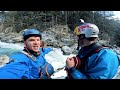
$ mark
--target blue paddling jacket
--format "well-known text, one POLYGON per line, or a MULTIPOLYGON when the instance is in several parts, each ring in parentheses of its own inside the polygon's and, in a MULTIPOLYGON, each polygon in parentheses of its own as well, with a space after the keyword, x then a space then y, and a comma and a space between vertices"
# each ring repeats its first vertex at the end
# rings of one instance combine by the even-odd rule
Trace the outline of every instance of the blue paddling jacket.
POLYGON ((41 54, 38 56, 37 57, 31 56, 31 58, 27 56, 27 54, 20 52, 17 53, 10 56, 10 62, 4 66, 5 67, 0 68, 0 79, 50 79, 50 75, 54 72, 54 69, 51 64, 46 61, 44 57, 45 55, 45 54, 49 53, 52 49, 50 48, 46 48, 42 49, 41 47, 40 52, 41 54))
MULTIPOLYGON (((119 65, 120 62, 118 58, 117 54, 110 49, 106 48, 101 48, 103 49, 99 50, 99 52, 94 53, 90 56, 86 59, 88 60, 83 61, 81 60, 81 62, 84 62, 83 66, 78 68, 73 67, 68 70, 70 75, 72 78, 73 79, 111 79, 116 75, 119 65)), ((81 48, 81 50, 79 52, 78 56, 80 59, 82 58, 89 53, 92 49, 94 47, 98 44, 96 43, 92 44, 92 45, 81 48)))

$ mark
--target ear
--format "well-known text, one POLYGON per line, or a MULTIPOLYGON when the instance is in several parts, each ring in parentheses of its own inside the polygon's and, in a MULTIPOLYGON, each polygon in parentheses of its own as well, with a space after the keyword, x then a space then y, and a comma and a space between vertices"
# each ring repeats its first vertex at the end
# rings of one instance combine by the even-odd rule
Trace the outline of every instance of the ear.
POLYGON ((43 47, 43 43, 40 39, 40 47, 43 47))

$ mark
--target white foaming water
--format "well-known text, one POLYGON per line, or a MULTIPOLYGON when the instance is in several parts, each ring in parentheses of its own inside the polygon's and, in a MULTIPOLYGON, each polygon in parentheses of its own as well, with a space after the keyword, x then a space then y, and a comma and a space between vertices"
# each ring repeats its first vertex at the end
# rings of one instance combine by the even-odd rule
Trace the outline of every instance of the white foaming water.
POLYGON ((55 49, 54 47, 53 51, 52 51, 45 55, 46 60, 50 63, 51 63, 54 68, 54 70, 58 70, 56 69, 61 68, 65 66, 65 59, 66 59, 63 55, 61 49, 55 49))
POLYGON ((50 64, 54 67, 55 73, 50 77, 53 79, 65 79, 65 78, 67 75, 66 71, 63 69, 65 69, 66 61, 67 57, 71 57, 76 56, 74 54, 68 55, 63 55, 63 51, 62 53, 61 49, 54 49, 54 50, 45 55, 46 60, 50 63, 52 63, 50 64), (59 69, 59 70, 58 71, 58 69, 59 69))
POLYGON ((23 50, 24 46, 23 48, 23 44, 19 44, 9 43, 1 42, 0 40, 0 48, 8 48, 12 49, 23 50))

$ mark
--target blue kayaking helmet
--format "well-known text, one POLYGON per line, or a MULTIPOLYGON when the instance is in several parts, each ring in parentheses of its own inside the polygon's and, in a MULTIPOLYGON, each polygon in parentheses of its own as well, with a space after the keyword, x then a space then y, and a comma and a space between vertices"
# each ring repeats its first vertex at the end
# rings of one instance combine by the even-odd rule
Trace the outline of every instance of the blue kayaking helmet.
POLYGON ((40 38, 41 39, 42 39, 42 35, 41 35, 40 31, 39 31, 36 29, 25 29, 24 34, 23 32, 23 37, 24 41, 28 39, 29 37, 34 36, 39 36, 40 38))

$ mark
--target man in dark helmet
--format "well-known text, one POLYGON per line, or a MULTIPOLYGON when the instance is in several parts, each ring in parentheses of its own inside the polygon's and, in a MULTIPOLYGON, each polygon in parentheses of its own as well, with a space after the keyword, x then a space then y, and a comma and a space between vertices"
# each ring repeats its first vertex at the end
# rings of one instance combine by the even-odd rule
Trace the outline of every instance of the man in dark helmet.
MULTIPOLYGON (((54 69, 50 63, 48 63, 44 57, 45 55, 46 54, 52 50, 53 49, 49 50, 51 49, 48 50, 47 48, 47 51, 43 52, 40 47, 41 46, 41 42, 42 36, 40 32, 38 31, 40 30, 32 29, 26 29, 23 34, 24 44, 24 50, 13 54, 10 57, 10 62, 3 67, 0 68, 0 79, 50 79, 50 76, 53 74, 54 70, 54 69)), ((45 48, 44 50, 46 50, 45 48)))
POLYGON ((79 42, 80 47, 81 45, 81 49, 79 51, 77 56, 75 57, 68 57, 66 61, 66 69, 68 73, 68 77, 66 78, 73 79, 111 79, 116 75, 118 68, 120 64, 120 61, 116 53, 107 47, 101 46, 103 45, 98 44, 97 40, 99 32, 99 31, 98 27, 94 24, 90 23, 85 23, 81 25, 76 29, 74 30, 74 34, 77 35, 79 42))

